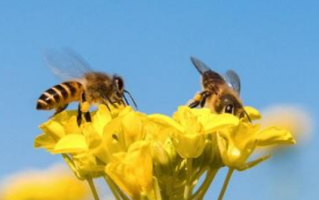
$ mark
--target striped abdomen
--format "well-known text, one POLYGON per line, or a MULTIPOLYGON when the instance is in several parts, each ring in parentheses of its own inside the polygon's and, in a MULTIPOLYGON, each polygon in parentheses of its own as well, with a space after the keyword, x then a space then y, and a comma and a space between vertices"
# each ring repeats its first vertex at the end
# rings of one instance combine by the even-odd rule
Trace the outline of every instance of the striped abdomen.
POLYGON ((38 99, 36 109, 43 110, 49 110, 54 109, 58 110, 67 106, 70 102, 75 101, 79 101, 82 93, 83 91, 83 86, 81 83, 74 81, 67 81, 69 82, 64 82, 60 84, 56 85, 49 89, 44 92, 38 99))
POLYGON ((204 73, 203 74, 202 78, 202 82, 204 89, 208 90, 209 91, 218 92, 215 90, 218 90, 218 87, 225 84, 225 81, 222 76, 217 73, 210 70, 204 73))

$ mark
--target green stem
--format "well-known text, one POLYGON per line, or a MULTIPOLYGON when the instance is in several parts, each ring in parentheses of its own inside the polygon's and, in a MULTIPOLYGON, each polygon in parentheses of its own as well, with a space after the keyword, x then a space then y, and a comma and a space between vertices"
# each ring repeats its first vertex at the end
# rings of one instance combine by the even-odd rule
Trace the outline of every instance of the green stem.
POLYGON ((116 200, 121 200, 121 198, 120 198, 118 193, 115 187, 114 186, 114 185, 110 179, 107 175, 104 175, 103 177, 105 180, 110 189, 116 200))
POLYGON ((167 188, 166 193, 168 196, 168 200, 173 200, 174 198, 174 184, 177 177, 178 168, 177 170, 176 166, 173 171, 172 177, 168 184, 170 188, 167 188))
POLYGON ((62 156, 64 160, 72 171, 77 178, 83 181, 83 180, 87 180, 84 178, 79 174, 75 164, 74 163, 73 159, 69 156, 71 155, 66 154, 62 154, 62 156))
POLYGON ((162 199, 159 186, 157 179, 154 177, 153 178, 153 185, 155 197, 156 200, 162 200, 162 199))
POLYGON ((88 178, 87 181, 88 182, 92 192, 95 200, 99 200, 99 198, 96 188, 92 179, 93 178, 88 178))
POLYGON ((103 176, 103 177, 106 182, 109 186, 112 192, 116 198, 124 200, 129 200, 129 199, 116 184, 106 175, 103 176))
POLYGON ((195 173, 196 172, 193 172, 192 181, 193 182, 199 179, 209 168, 210 167, 206 167, 202 168, 195 173))
POLYGON ((219 195, 218 200, 222 200, 226 191, 228 185, 231 177, 233 173, 234 169, 235 168, 229 168, 227 175, 225 180, 221 191, 219 195))
POLYGON ((187 183, 185 187, 184 194, 184 199, 186 200, 190 199, 191 194, 192 190, 192 158, 189 158, 186 160, 187 164, 187 183))
POLYGON ((209 169, 209 171, 208 171, 206 176, 205 179, 200 187, 197 191, 192 197, 192 199, 203 199, 206 193, 215 177, 219 168, 214 168, 216 169, 209 169))

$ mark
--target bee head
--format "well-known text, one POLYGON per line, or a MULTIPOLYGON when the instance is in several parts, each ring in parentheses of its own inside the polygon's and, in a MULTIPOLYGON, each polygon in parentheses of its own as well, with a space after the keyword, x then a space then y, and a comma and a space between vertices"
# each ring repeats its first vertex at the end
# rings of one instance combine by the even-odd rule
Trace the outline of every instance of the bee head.
POLYGON ((124 82, 122 78, 120 76, 114 75, 113 80, 113 89, 116 91, 114 91, 117 97, 120 99, 123 97, 124 89, 124 82))
POLYGON ((218 113, 228 113, 236 116, 240 118, 242 118, 246 115, 245 114, 243 106, 238 97, 233 94, 229 93, 225 93, 220 96, 216 104, 215 105, 215 111, 218 113))
POLYGON ((124 86, 124 82, 122 78, 119 76, 115 75, 114 74, 112 83, 113 93, 113 98, 111 98, 116 100, 114 101, 122 101, 122 103, 124 98, 124 100, 126 105, 129 105, 128 101, 124 94, 125 92, 130 97, 136 109, 137 109, 137 107, 136 103, 133 98, 131 94, 126 90, 125 90, 124 86))
POLYGON ((119 76, 115 75, 113 78, 113 82, 116 87, 119 91, 123 91, 124 89, 124 83, 123 79, 119 76))
POLYGON ((248 114, 245 110, 240 100, 236 95, 230 94, 225 94, 220 97, 219 102, 215 105, 215 109, 217 113, 228 113, 233 115, 241 119, 244 118, 245 118, 250 122, 252 122, 248 114))

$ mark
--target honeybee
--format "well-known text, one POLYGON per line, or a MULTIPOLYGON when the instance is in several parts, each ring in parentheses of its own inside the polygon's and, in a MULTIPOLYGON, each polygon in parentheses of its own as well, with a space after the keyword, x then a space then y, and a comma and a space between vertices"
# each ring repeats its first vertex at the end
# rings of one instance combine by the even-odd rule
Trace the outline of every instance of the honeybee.
POLYGON ((124 94, 128 94, 136 108, 138 108, 133 98, 129 92, 124 89, 124 81, 119 75, 111 75, 101 72, 92 71, 88 64, 78 55, 74 51, 66 50, 61 54, 48 54, 46 57, 47 65, 56 76, 67 80, 48 89, 38 98, 37 102, 36 109, 41 110, 50 110, 55 109, 55 115, 65 110, 70 103, 79 101, 78 110, 77 122, 80 126, 83 116, 88 123, 92 120, 89 112, 89 108, 84 108, 84 104, 88 105, 97 104, 105 104, 110 109, 109 105, 112 105, 116 107, 119 105, 129 105, 128 101, 124 94))
POLYGON ((243 108, 243 104, 239 96, 241 87, 240 79, 238 75, 235 71, 231 70, 227 70, 225 77, 224 77, 212 70, 204 63, 197 58, 191 57, 191 61, 195 67, 202 76, 202 85, 203 89, 200 93, 195 95, 192 101, 189 105, 189 107, 193 108, 198 106, 210 108, 212 112, 220 114, 223 113, 227 113, 232 114, 240 118, 247 116, 248 120, 250 121, 249 117, 243 108))

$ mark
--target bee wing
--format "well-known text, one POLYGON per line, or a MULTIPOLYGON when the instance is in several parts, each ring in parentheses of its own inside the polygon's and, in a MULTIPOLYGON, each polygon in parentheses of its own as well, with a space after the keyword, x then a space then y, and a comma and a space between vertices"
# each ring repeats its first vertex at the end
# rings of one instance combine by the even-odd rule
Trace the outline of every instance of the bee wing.
POLYGON ((212 70, 204 63, 198 59, 194 57, 190 57, 191 61, 201 75, 203 75, 205 72, 210 71, 212 70))
POLYGON ((234 71, 232 70, 228 70, 225 75, 225 79, 226 81, 231 87, 238 95, 240 94, 241 86, 239 75, 234 71))
POLYGON ((74 51, 70 49, 64 49, 60 51, 54 50, 49 51, 45 53, 44 58, 46 62, 46 64, 49 69, 54 75, 60 79, 65 80, 63 81, 74 79, 80 79, 85 73, 92 72, 92 71, 88 63, 78 54, 74 51))

